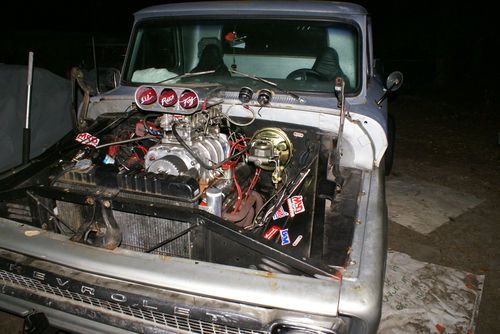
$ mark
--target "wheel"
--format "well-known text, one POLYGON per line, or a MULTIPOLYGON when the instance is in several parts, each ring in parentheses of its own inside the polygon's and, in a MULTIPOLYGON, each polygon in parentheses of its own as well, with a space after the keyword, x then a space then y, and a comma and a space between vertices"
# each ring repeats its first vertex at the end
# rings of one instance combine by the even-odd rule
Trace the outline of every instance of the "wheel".
POLYGON ((304 69, 299 69, 292 72, 287 76, 287 79, 292 80, 305 81, 309 80, 322 81, 328 81, 326 77, 320 73, 312 69, 302 68, 304 69))

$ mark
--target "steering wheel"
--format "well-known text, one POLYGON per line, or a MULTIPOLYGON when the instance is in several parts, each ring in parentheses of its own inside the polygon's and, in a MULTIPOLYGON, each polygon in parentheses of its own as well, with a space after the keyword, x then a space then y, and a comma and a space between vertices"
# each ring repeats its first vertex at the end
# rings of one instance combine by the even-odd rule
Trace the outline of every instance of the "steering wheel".
POLYGON ((304 68, 300 69, 298 69, 291 72, 287 77, 287 79, 291 80, 304 81, 312 80, 317 81, 328 81, 326 77, 322 74, 312 69, 304 68))

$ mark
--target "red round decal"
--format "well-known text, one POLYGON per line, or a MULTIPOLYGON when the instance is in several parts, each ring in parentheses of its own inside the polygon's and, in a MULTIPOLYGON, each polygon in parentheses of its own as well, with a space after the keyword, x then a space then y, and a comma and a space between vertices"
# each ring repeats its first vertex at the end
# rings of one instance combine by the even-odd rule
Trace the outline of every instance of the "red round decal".
POLYGON ((194 92, 189 90, 185 90, 181 95, 179 99, 180 106, 184 109, 192 109, 197 107, 198 105, 198 98, 197 96, 194 92))
POLYGON ((153 88, 149 87, 140 87, 136 92, 136 100, 139 104, 144 105, 148 105, 152 104, 157 101, 157 96, 156 92, 153 88))
POLYGON ((174 90, 170 89, 164 89, 161 93, 159 97, 159 104, 164 107, 170 107, 177 103, 178 100, 177 95, 174 90))

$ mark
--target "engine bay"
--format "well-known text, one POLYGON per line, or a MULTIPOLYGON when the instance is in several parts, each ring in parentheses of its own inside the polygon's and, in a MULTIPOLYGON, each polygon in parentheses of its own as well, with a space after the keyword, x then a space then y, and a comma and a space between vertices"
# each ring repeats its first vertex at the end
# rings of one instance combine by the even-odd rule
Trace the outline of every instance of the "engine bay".
MULTIPOLYGON (((63 157, 37 174, 38 184, 47 179, 49 184, 27 191, 28 201, 37 223, 44 228, 68 236, 73 241, 109 249, 121 248, 167 256, 175 256, 217 263, 283 273, 331 276, 345 264, 352 238, 354 214, 360 181, 360 172, 355 170, 343 171, 344 188, 338 201, 332 173, 334 136, 309 127, 266 120, 256 117, 261 110, 248 102, 249 87, 242 88, 237 106, 248 111, 250 118, 231 117, 223 111, 223 91, 220 85, 207 84, 190 86, 141 86, 136 89, 135 102, 125 113, 104 113, 84 132, 78 134, 63 157)), ((273 95, 266 92, 261 107, 265 106, 273 95)))
MULTIPOLYGON (((264 199, 268 200, 271 195, 282 198, 278 200, 279 207, 297 190, 311 170, 317 151, 317 139, 305 138, 307 132, 299 129, 287 130, 274 126, 261 125, 255 118, 242 124, 223 113, 218 98, 220 87, 214 87, 204 96, 207 87, 203 86, 201 91, 190 88, 166 88, 162 86, 156 89, 152 87, 138 87, 136 95, 136 105, 141 107, 125 116, 107 115, 97 123, 111 117, 115 120, 98 133, 108 132, 99 139, 88 133, 81 134, 76 138, 83 146, 71 161, 70 170, 57 179, 61 182, 80 182, 132 192, 158 196, 206 211, 244 228, 250 229, 267 224, 279 208, 277 204, 264 210, 264 199), (293 157, 294 143, 304 153, 297 157, 293 157), (297 142, 306 139, 307 148, 297 142), (116 119, 121 120, 119 125, 115 125, 116 119)), ((296 205, 302 206, 302 200, 297 200, 296 205)), ((254 113, 249 105, 243 106, 254 113)))

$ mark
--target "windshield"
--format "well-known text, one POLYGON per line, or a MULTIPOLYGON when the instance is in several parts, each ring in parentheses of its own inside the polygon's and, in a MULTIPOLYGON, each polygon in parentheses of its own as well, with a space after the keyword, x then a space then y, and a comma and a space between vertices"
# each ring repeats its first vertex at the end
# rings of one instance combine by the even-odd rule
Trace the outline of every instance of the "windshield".
POLYGON ((278 84, 281 88, 292 91, 333 92, 335 77, 344 78, 346 93, 351 93, 357 90, 359 82, 359 39, 357 29, 352 25, 344 23, 334 22, 271 20, 232 20, 189 21, 155 20, 142 22, 135 30, 124 74, 124 81, 134 84, 158 83, 172 78, 171 82, 218 82, 229 88, 239 89, 243 86, 254 86, 256 82, 241 73, 263 78, 278 84), (194 73, 213 70, 213 73, 196 76, 181 77, 186 73, 194 73))

